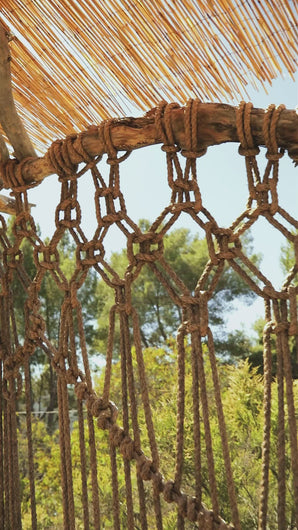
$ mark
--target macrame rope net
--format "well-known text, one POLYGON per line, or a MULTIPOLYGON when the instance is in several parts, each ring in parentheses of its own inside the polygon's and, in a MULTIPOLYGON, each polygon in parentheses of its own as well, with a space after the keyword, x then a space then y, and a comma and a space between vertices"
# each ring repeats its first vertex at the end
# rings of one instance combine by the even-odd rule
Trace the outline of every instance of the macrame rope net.
POLYGON ((22 179, 21 164, 8 163, 6 177, 17 201, 17 213, 13 227, 13 242, 8 239, 5 221, 1 218, 0 240, 1 264, 0 323, 1 408, 0 527, 17 530, 22 527, 18 434, 19 430, 18 400, 25 395, 28 467, 26 473, 29 485, 31 509, 30 529, 40 528, 36 495, 36 468, 30 381, 30 361, 37 348, 44 352, 57 376, 61 483, 64 528, 102 528, 102 478, 97 471, 101 450, 109 453, 111 491, 109 521, 112 528, 163 528, 164 513, 171 504, 176 510, 175 528, 241 529, 230 452, 230 442, 226 424, 213 337, 208 318, 208 306, 226 265, 232 268, 264 302, 266 324, 264 328, 264 421, 258 527, 265 530, 267 526, 270 465, 270 455, 274 450, 278 465, 278 496, 277 516, 279 529, 287 528, 285 446, 289 438, 293 495, 296 512, 291 519, 298 524, 298 466, 297 433, 289 341, 297 335, 297 287, 293 281, 297 272, 296 263, 279 292, 243 252, 240 238, 262 216, 294 244, 297 260, 297 221, 279 205, 277 189, 279 162, 284 153, 278 148, 275 132, 278 119, 284 107, 271 105, 266 111, 263 131, 267 149, 267 165, 262 176, 256 159, 260 148, 254 145, 250 124, 251 104, 241 103, 237 111, 237 129, 240 142, 239 152, 245 159, 248 189, 247 207, 228 228, 221 228, 204 205, 197 177, 197 163, 207 150, 198 150, 198 100, 190 100, 185 109, 186 148, 181 152, 173 137, 171 114, 178 104, 161 102, 156 113, 156 127, 163 140, 162 149, 166 155, 168 184, 171 191, 170 203, 145 233, 129 216, 120 184, 120 166, 131 153, 119 157, 111 139, 111 119, 94 129, 105 139, 109 176, 106 180, 101 173, 102 158, 93 159, 85 152, 79 134, 53 143, 47 154, 59 177, 62 192, 55 216, 56 228, 51 240, 42 241, 28 206, 27 188, 22 179), (175 463, 169 478, 163 478, 168 471, 160 459, 142 344, 138 315, 131 301, 133 284, 144 266, 150 267, 174 304, 180 308, 182 317, 176 336, 178 382, 175 463), (114 303, 110 309, 109 333, 102 391, 99 396, 94 390, 86 342, 82 307, 78 294, 90 269, 94 269, 114 293, 114 303), (164 258, 163 239, 183 212, 191 217, 197 227, 205 232, 209 255, 209 260, 192 293, 164 258), (50 337, 41 309, 40 294, 43 278, 49 274, 63 294, 58 347, 50 337), (81 227, 81 210, 77 195, 78 178, 89 169, 92 176, 97 223, 93 238, 88 240, 81 227), (105 258, 105 238, 112 226, 117 226, 126 237, 128 266, 121 278, 105 258), (277 353, 278 417, 278 447, 273 449, 270 443, 271 425, 272 345, 274 341, 277 353), (81 475, 81 491, 74 491, 70 409, 75 395, 79 434, 79 462, 76 466, 81 475), (76 247, 76 267, 71 277, 67 278, 60 267, 58 245, 67 231, 76 247), (11 286, 16 273, 24 288, 25 337, 19 338, 11 286), (120 327, 121 398, 114 396, 112 386, 115 326, 118 322, 120 327), (210 412, 213 406, 216 410, 223 464, 219 480, 215 464, 210 412), (32 244, 36 273, 33 280, 23 266, 21 243, 25 238, 32 244), (189 449, 193 452, 194 470, 191 489, 184 490, 184 455, 189 449), (192 448, 185 447, 185 408, 192 408, 192 448), (225 488, 230 504, 229 521, 225 522, 219 501, 220 488, 225 488), (191 403, 186 399, 185 374, 187 363, 191 364, 192 381, 191 403), (85 165, 81 171, 71 162, 75 139, 85 165), (206 362, 211 366, 213 396, 207 391, 206 362), (140 413, 146 426, 147 443, 144 451, 140 427, 140 413), (77 522, 77 498, 81 500, 81 527, 77 522), (95 440, 100 429, 106 433, 100 444, 95 440), (119 468, 123 469, 124 483, 119 482, 119 468), (208 483, 208 504, 204 491, 206 479, 208 483), (203 459, 207 471, 203 477, 203 459))

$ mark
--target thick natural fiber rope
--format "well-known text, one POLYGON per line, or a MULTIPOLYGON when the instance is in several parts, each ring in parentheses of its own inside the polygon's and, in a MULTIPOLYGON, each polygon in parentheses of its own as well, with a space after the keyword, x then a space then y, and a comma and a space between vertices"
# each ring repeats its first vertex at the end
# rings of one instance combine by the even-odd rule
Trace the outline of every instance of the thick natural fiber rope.
POLYGON ((24 166, 27 162, 31 160, 35 160, 35 157, 27 157, 20 162, 16 159, 10 159, 4 164, 0 164, 1 178, 3 183, 3 187, 5 188, 14 190, 16 192, 21 192, 25 191, 29 188, 35 187, 38 183, 33 183, 29 185, 25 183, 22 172, 24 166))
POLYGON ((262 474, 261 489, 259 509, 259 530, 266 530, 267 522, 268 501, 269 487, 269 470, 270 448, 271 409, 271 382, 272 378, 271 367, 272 363, 271 356, 271 339, 272 323, 270 317, 270 307, 268 301, 266 303, 266 310, 267 322, 264 329, 263 339, 264 349, 264 396, 263 400, 264 412, 264 425, 262 451, 262 474))
MULTIPOLYGON (((146 527, 146 508, 143 480, 152 480, 156 527, 162 529, 160 493, 164 493, 165 500, 178 505, 178 528, 184 528, 184 518, 198 522, 203 529, 218 523, 224 528, 229 527, 220 520, 209 415, 209 406, 201 338, 207 336, 222 447, 234 527, 239 528, 239 520, 229 458, 212 334, 208 326, 208 302, 216 287, 226 262, 239 274, 256 293, 265 299, 268 325, 265 331, 265 381, 264 404, 265 417, 263 451, 263 485, 260 502, 260 529, 266 526, 268 490, 270 378, 267 366, 270 359, 269 344, 270 334, 277 334, 279 402, 279 493, 278 518, 280 527, 285 526, 284 427, 283 378, 285 373, 288 408, 290 412, 290 436, 295 499, 297 497, 297 439, 288 344, 288 335, 297 333, 296 293, 291 285, 294 273, 290 273, 282 292, 275 291, 270 282, 242 252, 239 237, 262 215, 292 242, 288 229, 273 217, 277 213, 295 227, 294 219, 277 204, 278 161, 283 153, 277 150, 276 127, 282 108, 270 107, 265 115, 263 132, 267 147, 268 164, 262 179, 256 160, 258 149, 254 144, 250 121, 252 105, 241 103, 236 117, 237 129, 241 143, 240 152, 245 156, 249 193, 248 208, 227 230, 220 228, 211 214, 204 208, 197 181, 196 160, 205 152, 199 141, 198 100, 189 100, 185 110, 185 121, 187 145, 183 153, 187 157, 184 171, 181 166, 173 133, 171 113, 178 105, 162 102, 156 114, 156 127, 164 142, 163 149, 167 155, 168 181, 172 192, 171 203, 153 223, 148 233, 144 234, 128 216, 120 185, 119 165, 129 154, 119 158, 111 140, 112 121, 104 122, 95 132, 103 137, 110 167, 108 185, 93 161, 75 135, 54 143, 49 154, 61 181, 61 197, 56 216, 57 229, 49 245, 45 246, 36 233, 36 228, 28 214, 28 202, 22 179, 11 176, 15 189, 18 211, 17 241, 7 254, 16 258, 23 236, 36 245, 35 260, 38 273, 34 288, 24 275, 23 282, 29 294, 26 339, 26 347, 17 348, 16 355, 4 361, 4 392, 9 404, 15 379, 19 381, 20 367, 27 351, 26 363, 37 345, 41 346, 48 354, 58 375, 63 492, 65 528, 73 528, 75 523, 72 485, 67 384, 73 384, 79 402, 81 459, 83 488, 83 508, 85 523, 91 518, 87 504, 82 401, 86 400, 91 457, 92 491, 94 507, 94 527, 100 527, 100 517, 93 415, 97 418, 98 427, 109 431, 113 491, 114 527, 120 528, 120 503, 117 473, 116 447, 123 456, 126 487, 127 528, 135 528, 130 461, 136 460, 142 527, 146 527), (182 310, 183 321, 178 334, 179 358, 176 468, 174 480, 165 482, 159 470, 160 462, 155 436, 141 345, 138 317, 131 303, 131 286, 145 263, 149 266, 174 302, 182 310), (77 293, 90 267, 96 270, 115 293, 115 304, 111 309, 106 371, 102 398, 94 394, 84 331, 82 310, 77 293), (162 239, 183 211, 187 212, 201 229, 205 231, 210 259, 192 295, 164 258, 162 239), (195 499, 182 493, 183 471, 185 392, 185 351, 184 340, 187 334, 191 335, 193 376, 192 385, 195 461, 195 499), (47 338, 39 310, 38 295, 45 272, 50 270, 59 288, 66 293, 63 305, 59 348, 55 349, 47 338), (98 225, 93 240, 89 242, 80 227, 81 215, 77 197, 77 178, 91 167, 95 190, 97 221, 98 225), (122 280, 104 259, 103 238, 114 222, 128 240, 129 271, 122 280), (110 401, 115 317, 121 322, 121 362, 124 421, 123 428, 117 425, 117 407, 110 401), (84 257, 78 259, 79 281, 75 275, 70 282, 62 274, 57 256, 57 246, 65 230, 69 230, 84 257), (133 330, 142 400, 152 459, 144 455, 141 448, 135 395, 136 389, 129 330, 133 330), (201 453, 200 418, 204 424, 210 486, 213 512, 208 511, 201 503, 201 453), (79 371, 74 336, 74 314, 77 318, 84 373, 79 371), (74 148, 87 163, 79 174, 71 160, 74 148), (107 216, 101 216, 100 201, 106 202, 107 216), (275 323, 270 315, 269 298, 273 300, 275 323), (116 198, 120 203, 119 212, 115 207, 116 198), (287 321, 288 302, 291 321, 287 321), (134 245, 139 245, 139 252, 134 253, 134 245), (169 213, 171 218, 163 224, 169 213)), ((18 473, 15 447, 9 450, 9 443, 13 438, 15 412, 13 406, 7 413, 8 429, 4 443, 12 477, 6 487, 10 504, 10 518, 17 526, 18 518, 14 511, 13 485, 18 473)), ((12 274, 8 273, 2 284, 7 292, 12 274)), ((30 447, 30 428, 28 424, 28 442, 30 447)))
POLYGON ((29 357, 25 363, 24 367, 25 373, 25 385, 26 407, 27 438, 28 448, 29 477, 30 485, 30 492, 31 514, 31 518, 32 530, 37 530, 38 525, 37 521, 36 504, 35 488, 34 473, 34 453, 32 435, 32 429, 31 412, 32 408, 31 397, 30 370, 29 361, 29 357))

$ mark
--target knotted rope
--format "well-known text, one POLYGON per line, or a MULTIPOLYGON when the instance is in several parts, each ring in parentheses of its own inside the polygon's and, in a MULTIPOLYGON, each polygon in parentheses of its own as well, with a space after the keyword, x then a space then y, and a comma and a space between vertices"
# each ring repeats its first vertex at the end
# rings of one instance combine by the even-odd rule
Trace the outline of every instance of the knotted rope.
MULTIPOLYGON (((65 528, 73 529, 77 525, 73 486, 73 470, 68 387, 73 386, 73 396, 77 400, 82 503, 84 526, 103 526, 98 479, 98 444, 95 427, 106 432, 111 470, 114 527, 120 529, 124 518, 122 506, 125 497, 125 528, 134 529, 138 517, 143 530, 153 523, 158 530, 163 528, 163 510, 160 497, 177 506, 177 527, 183 529, 185 518, 203 528, 241 529, 238 510, 213 337, 209 322, 208 305, 217 288, 225 267, 230 266, 265 303, 264 354, 264 423, 259 514, 259 528, 265 529, 268 522, 270 432, 272 361, 271 343, 276 336, 278 396, 278 526, 283 529, 287 522, 285 495, 287 478, 285 473, 286 425, 284 410, 284 381, 289 415, 289 431, 294 498, 298 507, 297 432, 288 337, 297 335, 297 288, 292 283, 297 272, 297 263, 278 292, 270 281, 244 253, 240 237, 262 216, 297 246, 297 241, 282 220, 296 228, 297 222, 278 204, 278 163, 284 152, 278 149, 277 122, 284 107, 269 106, 264 116, 263 133, 267 150, 267 163, 264 174, 260 172, 256 158, 259 151, 252 133, 253 104, 241 102, 236 114, 236 125, 240 144, 239 153, 245 157, 249 198, 245 211, 228 227, 221 227, 204 205, 198 182, 197 162, 207 149, 200 143, 199 100, 189 100, 184 111, 185 145, 179 146, 173 132, 172 115, 180 105, 161 101, 155 114, 156 135, 163 140, 162 151, 166 153, 168 182, 171 192, 170 203, 144 233, 128 215, 120 181, 120 164, 126 160, 130 152, 118 157, 111 133, 115 120, 108 120, 88 130, 101 139, 107 156, 108 179, 96 167, 101 158, 93 158, 84 148, 84 134, 73 135, 53 143, 47 154, 49 162, 59 176, 61 195, 55 214, 56 230, 50 241, 43 242, 30 215, 25 184, 22 173, 26 160, 18 165, 12 160, 6 165, 4 181, 16 194, 18 213, 13 229, 16 240, 12 247, 7 240, 5 222, 0 229, 0 245, 3 262, 0 269, 1 288, 0 305, 1 330, 0 353, 2 394, 8 421, 3 453, 9 467, 2 494, 8 500, 9 524, 18 530, 20 521, 16 436, 16 401, 22 390, 21 371, 24 366, 26 400, 30 491, 34 500, 34 441, 32 435, 29 359, 37 346, 45 352, 58 379, 59 435, 65 528), (177 332, 177 404, 175 462, 172 479, 165 479, 161 472, 163 464, 156 436, 150 384, 143 352, 139 318, 133 302, 134 283, 144 267, 148 267, 181 316, 181 323, 177 332), (89 360, 79 292, 90 269, 96 271, 115 295, 110 307, 105 369, 101 393, 95 393, 89 360), (183 211, 205 235, 210 259, 192 291, 166 260, 164 239, 183 211), (48 338, 40 302, 42 281, 49 274, 63 295, 58 347, 48 338), (94 199, 97 223, 93 237, 89 241, 83 231, 76 180, 90 169, 95 191, 94 199), (219 487, 215 461, 210 413, 214 401, 232 526, 228 525, 220 516, 219 487), (26 327, 23 346, 19 344, 9 299, 11 281, 17 270, 28 298, 25 305, 26 327), (119 229, 126 239, 128 266, 122 276, 105 259, 105 239, 111 227, 119 229), (189 494, 184 493, 185 416, 189 402, 192 409, 193 487, 189 494), (59 263, 59 244, 65 232, 70 233, 76 250, 74 271, 67 278, 59 263), (121 405, 113 403, 114 348, 117 325, 120 329, 119 360, 121 395, 121 405), (32 247, 37 274, 33 281, 23 270, 21 244, 25 238, 32 247), (208 476, 211 510, 204 506, 203 475, 208 476), (122 458, 125 495, 121 490, 118 452, 122 458), (144 481, 152 482, 152 511, 149 518, 149 491, 144 481), (140 426, 140 408, 147 442, 146 456, 140 426), (186 388, 187 361, 191 363, 190 389, 186 388), (212 381, 212 400, 207 385, 207 363, 212 381), (88 484, 91 484, 93 511, 89 505, 88 484), (136 491, 139 499, 139 511, 137 515, 134 503, 136 491), (180 154, 186 158, 182 165, 180 154), (85 164, 79 172, 79 163, 85 164)), ((32 528, 37 528, 36 507, 33 500, 31 508, 32 528)))

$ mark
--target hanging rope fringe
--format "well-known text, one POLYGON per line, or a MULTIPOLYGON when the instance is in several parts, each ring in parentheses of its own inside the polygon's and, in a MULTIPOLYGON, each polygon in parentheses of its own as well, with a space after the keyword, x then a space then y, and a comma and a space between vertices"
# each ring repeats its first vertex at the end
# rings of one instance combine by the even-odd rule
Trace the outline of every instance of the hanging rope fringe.
POLYGON ((111 137, 112 119, 92 128, 92 134, 103 138, 109 169, 106 180, 97 166, 102 157, 92 158, 83 147, 84 134, 71 136, 53 143, 47 155, 61 182, 61 196, 55 214, 56 231, 47 243, 41 240, 29 211, 26 186, 22 177, 22 165, 10 162, 3 173, 6 186, 12 188, 16 198, 17 215, 13 228, 15 239, 12 245, 7 238, 5 221, 1 218, 0 240, 1 258, 0 317, 1 321, 0 360, 1 421, 0 444, 3 458, 0 467, 0 528, 21 528, 16 402, 22 391, 22 372, 25 379, 28 461, 32 529, 38 528, 34 468, 34 443, 31 417, 30 360, 37 347, 45 352, 57 377, 62 496, 65 529, 76 529, 76 514, 69 405, 69 386, 73 386, 78 412, 82 516, 85 528, 104 528, 100 503, 101 495, 98 479, 98 457, 101 450, 96 439, 97 429, 108 432, 106 443, 110 461, 111 495, 110 517, 115 528, 136 529, 136 508, 134 504, 136 492, 139 500, 138 522, 143 530, 152 527, 152 513, 156 529, 163 529, 163 500, 177 506, 177 527, 183 529, 185 518, 197 524, 198 528, 241 529, 232 465, 213 336, 209 324, 208 305, 227 263, 265 303, 264 354, 264 423, 258 529, 267 529, 270 485, 272 374, 272 337, 276 339, 278 400, 278 504, 277 508, 278 528, 286 528, 285 417, 284 390, 286 395, 296 521, 298 525, 298 465, 297 432, 288 337, 297 335, 297 288, 293 281, 297 272, 297 263, 279 292, 243 253, 240 238, 261 216, 293 243, 294 237, 282 220, 297 228, 297 221, 280 207, 277 193, 279 162, 285 151, 278 148, 276 133, 277 124, 284 107, 271 105, 265 113, 263 132, 267 149, 267 164, 262 177, 257 161, 258 149, 251 128, 252 104, 241 102, 236 114, 237 133, 240 140, 239 152, 245 159, 249 197, 246 209, 228 228, 221 228, 204 205, 197 177, 197 162, 207 151, 200 141, 199 100, 189 100, 185 109, 185 145, 182 150, 174 139, 172 113, 179 108, 178 104, 161 102, 155 113, 156 134, 163 140, 162 151, 166 152, 168 185, 171 191, 170 203, 144 233, 128 215, 120 181, 120 165, 129 156, 130 151, 119 157, 111 137), (132 303, 133 285, 143 266, 149 267, 171 299, 180 309, 182 317, 177 333, 177 403, 175 465, 171 479, 165 479, 156 436, 138 315, 132 303), (86 343, 82 307, 77 294, 92 267, 114 293, 114 303, 110 309, 108 339, 102 396, 95 394, 86 343), (193 293, 165 260, 163 238, 182 213, 187 213, 206 236, 209 259, 193 293), (227 524, 221 516, 218 481, 210 420, 211 399, 207 389, 206 362, 210 365, 227 492, 232 524, 227 524), (49 273, 63 295, 58 346, 54 345, 48 336, 39 298, 43 279, 49 273), (76 180, 91 169, 97 222, 93 238, 88 240, 81 227, 81 211, 76 180), (194 472, 192 494, 183 492, 184 477, 186 390, 186 365, 191 362, 191 393, 194 472), (117 226, 127 239, 128 268, 122 278, 105 260, 104 239, 111 226, 117 226), (23 345, 19 345, 10 288, 15 270, 18 274, 27 296, 25 304, 25 333, 23 345), (76 268, 70 278, 66 278, 59 264, 58 244, 67 230, 76 244, 76 268), (117 321, 120 328, 121 403, 113 404, 114 338, 117 321), (37 274, 33 281, 24 270, 21 258, 21 243, 26 238, 32 246, 37 274), (210 507, 204 505, 202 459, 206 458, 210 507), (140 409, 144 417, 148 441, 145 453, 140 432, 140 409), (86 165, 79 171, 73 160, 79 155, 86 165), (125 489, 125 517, 122 509, 123 495, 121 488, 125 489), (124 475, 124 487, 119 481, 120 466, 124 475), (152 511, 149 515, 149 494, 152 499, 152 511), (190 348, 190 360, 187 359, 186 342, 190 348), (186 159, 182 165, 179 151, 186 159), (84 421, 84 405, 88 419, 84 421))

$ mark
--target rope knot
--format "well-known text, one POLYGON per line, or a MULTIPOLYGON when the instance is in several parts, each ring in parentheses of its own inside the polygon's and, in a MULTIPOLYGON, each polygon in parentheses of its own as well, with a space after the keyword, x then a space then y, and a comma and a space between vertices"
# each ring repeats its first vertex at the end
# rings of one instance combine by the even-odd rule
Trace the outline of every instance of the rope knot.
POLYGON ((33 218, 30 213, 30 211, 22 211, 16 218, 13 227, 13 232, 17 237, 21 237, 20 236, 29 238, 30 237, 35 240, 36 240, 36 226, 33 218))
POLYGON ((194 296, 189 295, 185 294, 187 295, 181 295, 180 300, 181 300, 183 304, 188 305, 196 305, 198 303, 196 299, 196 298, 192 297, 194 296))
POLYGON ((76 382, 75 385, 75 393, 77 397, 80 401, 86 400, 88 397, 88 390, 87 383, 84 381, 80 382, 76 382))
POLYGON ((97 416, 97 424, 100 429, 105 430, 109 429, 113 425, 114 425, 117 419, 118 413, 118 409, 115 404, 111 401, 109 401, 108 405, 105 405, 102 400, 99 404, 99 399, 93 406, 92 408, 95 412, 97 416))
POLYGON ((4 361, 4 375, 5 379, 10 379, 11 377, 16 378, 18 378, 20 374, 19 371, 20 366, 21 366, 24 361, 25 355, 24 349, 22 347, 18 347, 14 355, 11 355, 7 357, 4 361))
POLYGON ((34 342, 43 337, 45 332, 46 325, 44 320, 42 316, 38 314, 31 314, 29 317, 29 323, 27 335, 28 339, 34 342))
POLYGON ((152 461, 151 461, 142 454, 137 460, 137 471, 143 480, 147 481, 151 479, 153 474, 152 467, 152 461))
POLYGON ((110 213, 103 216, 102 218, 102 222, 105 224, 112 224, 118 222, 116 221, 121 221, 124 217, 124 212, 120 211, 119 211, 115 213, 110 213))
POLYGON ((157 472, 153 472, 153 476, 152 481, 153 485, 153 489, 157 494, 163 492, 164 488, 163 482, 163 478, 162 474, 158 471, 157 472))
POLYGON ((241 144, 238 149, 238 153, 242 156, 249 157, 253 157, 257 156, 260 152, 260 151, 259 147, 244 148, 241 144))
POLYGON ((186 327, 187 333, 193 333, 197 332, 203 337, 207 335, 208 331, 208 315, 202 315, 202 316, 199 323, 194 323, 187 321, 186 322, 186 327))
POLYGON ((274 333, 277 334, 288 330, 290 325, 289 322, 285 321, 280 321, 282 322, 274 323, 273 328, 274 333))
POLYGON ((131 151, 127 151, 125 154, 117 158, 118 157, 108 157, 106 161, 107 164, 112 165, 117 165, 126 160, 131 153, 131 151))
POLYGON ((116 197, 115 194, 115 190, 113 187, 109 186, 107 187, 101 187, 97 189, 96 194, 97 192, 97 197, 106 197, 110 195, 112 195, 113 199, 117 198, 116 197))
POLYGON ((123 439, 120 444, 119 450, 123 457, 124 458, 129 461, 133 459, 135 452, 135 445, 133 440, 127 435, 123 438, 123 439))
POLYGON ((67 383, 67 384, 71 384, 75 385, 79 376, 80 375, 78 370, 74 370, 73 368, 68 368, 65 375, 65 379, 67 383))
POLYGON ((117 150, 113 144, 112 140, 111 131, 113 125, 118 123, 120 121, 116 119, 108 119, 103 121, 98 128, 98 133, 102 135, 102 139, 105 147, 104 148, 105 152, 108 154, 107 163, 112 166, 118 166, 122 161, 126 160, 131 153, 129 150, 125 152, 125 154, 117 158, 117 150))
POLYGON ((179 496, 178 501, 178 509, 180 514, 185 518, 193 522, 197 521, 197 502, 195 498, 196 497, 190 497, 183 493, 179 496))
POLYGON ((128 315, 130 315, 132 311, 132 307, 130 303, 128 302, 121 302, 117 301, 115 305, 116 305, 116 311, 119 313, 123 312, 127 314, 128 315))
POLYGON ((177 495, 177 493, 175 489, 175 483, 172 481, 167 481, 164 486, 164 497, 166 501, 166 502, 170 503, 174 502, 175 498, 177 495))
POLYGON ((195 151, 181 149, 181 155, 188 159, 196 159, 201 157, 205 155, 207 151, 207 148, 202 148, 195 151))
POLYGON ((266 323, 264 327, 264 334, 269 333, 274 333, 274 329, 275 323, 272 321, 270 321, 266 323))
POLYGON ((198 323, 193 323, 186 321, 186 329, 188 333, 193 333, 197 331, 200 333, 201 331, 201 325, 198 323))
POLYGON ((69 150, 70 145, 77 137, 77 135, 70 135, 64 140, 55 140, 51 145, 47 152, 47 156, 49 159, 52 166, 60 179, 67 179, 73 177, 76 173, 78 168, 77 164, 72 162, 71 156, 69 150))
POLYGON ((160 235, 154 232, 148 232, 144 234, 133 234, 128 240, 128 255, 130 263, 134 265, 138 262, 154 262, 162 257, 163 253, 163 241, 160 237, 160 235), (134 245, 139 244, 139 252, 135 253, 134 245))
POLYGON ((258 192, 266 192, 270 190, 270 186, 271 187, 269 182, 267 183, 262 182, 258 182, 255 186, 255 190, 258 192))
POLYGON ((187 511, 186 516, 190 521, 195 522, 197 519, 197 514, 198 510, 197 505, 197 501, 195 497, 187 497, 187 511))
POLYGON ((170 154, 171 153, 176 153, 180 151, 180 147, 176 145, 169 145, 163 144, 161 148, 161 150, 165 152, 170 154))
POLYGON ((39 183, 34 182, 34 183, 29 184, 25 182, 23 175, 24 166, 28 161, 35 160, 35 157, 27 157, 20 162, 16 159, 8 159, 6 163, 0 163, 0 172, 1 178, 3 182, 3 187, 7 189, 12 189, 18 192, 23 192, 30 188, 37 186, 39 183))
POLYGON ((273 162, 279 161, 284 155, 284 150, 279 151, 281 152, 275 153, 267 152, 265 156, 266 156, 267 159, 273 162))
POLYGON ((268 285, 266 285, 263 289, 263 293, 267 296, 271 298, 275 298, 274 297, 275 292, 272 286, 268 285))
POLYGON ((78 244, 76 251, 76 256, 77 262, 81 268, 90 267, 102 261, 105 255, 105 250, 103 244, 99 241, 94 241, 92 240, 87 242, 78 244))
POLYGON ((107 402, 101 398, 97 397, 96 394, 91 394, 87 400, 87 407, 93 416, 100 419, 100 423, 105 424, 107 420, 114 423, 117 417, 118 410, 115 404, 111 401, 107 402))
POLYGON ((188 191, 192 191, 194 187, 192 181, 187 181, 180 178, 174 180, 172 185, 172 189, 179 191, 181 190, 188 191))
POLYGON ((108 404, 104 402, 103 398, 98 398, 95 394, 91 394, 87 400, 87 405, 88 409, 94 417, 99 417, 99 416, 103 410, 104 411, 108 408, 108 404))
POLYGON ((110 437, 111 444, 115 447, 119 447, 122 441, 125 437, 125 434, 123 429, 118 426, 114 424, 110 429, 109 435, 110 437))
POLYGON ((196 314, 192 316, 192 320, 187 320, 182 323, 178 330, 179 334, 185 335, 185 333, 193 333, 198 332, 202 336, 206 336, 208 332, 209 327, 208 300, 208 295, 207 291, 198 291, 194 297, 190 296, 182 296, 181 298, 183 302, 186 306, 193 306, 196 310, 196 314))
POLYGON ((241 248, 241 243, 238 237, 232 241, 233 236, 233 232, 229 229, 224 229, 220 228, 214 231, 217 241, 220 248, 219 252, 216 253, 216 256, 220 259, 224 259, 228 260, 233 259, 239 255, 239 251, 241 248))

